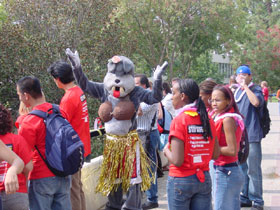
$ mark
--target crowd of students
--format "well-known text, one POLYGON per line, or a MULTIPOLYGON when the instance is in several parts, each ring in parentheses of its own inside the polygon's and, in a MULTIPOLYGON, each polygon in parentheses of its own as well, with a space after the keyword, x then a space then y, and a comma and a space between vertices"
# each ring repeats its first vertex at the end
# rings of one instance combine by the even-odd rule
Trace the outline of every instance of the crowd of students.
MULTIPOLYGON (((214 200, 213 205, 215 210, 234 210, 244 206, 250 206, 254 209, 263 209, 261 168, 260 170, 261 152, 255 153, 258 148, 259 152, 262 134, 258 133, 253 136, 257 116, 254 109, 265 105, 262 91, 258 86, 253 89, 251 70, 246 66, 242 66, 237 69, 237 83, 233 85, 219 85, 209 78, 198 85, 193 79, 177 79, 172 82, 172 94, 168 86, 164 87, 165 97, 163 104, 171 110, 173 118, 168 137, 168 142, 163 141, 165 145, 163 151, 169 162, 169 175, 167 184, 168 206, 170 210, 184 209, 203 210, 212 209, 212 197, 214 200), (249 130, 249 137, 250 147, 254 153, 249 155, 247 163, 241 166, 238 161, 239 145, 242 133, 245 127, 249 130), (252 174, 250 168, 257 167, 258 171, 252 174), (245 105, 248 111, 242 113, 245 105), (254 126, 252 122, 251 115, 254 119, 254 126), (254 189, 248 188, 249 183, 254 189), (169 106, 172 100, 172 107, 169 106)), ((42 119, 34 115, 28 115, 30 108, 45 111, 49 110, 52 105, 45 100, 38 78, 28 76, 20 79, 17 83, 17 93, 21 102, 18 119, 15 124, 19 134, 12 134, 13 123, 10 112, 0 103, 0 158, 2 162, 0 166, 0 186, 3 209, 15 210, 64 209, 85 210, 85 198, 82 187, 81 176, 81 171, 71 177, 58 177, 51 173, 38 153, 37 148, 44 156, 45 152, 45 126, 42 119)), ((63 116, 68 120, 79 135, 85 146, 85 157, 90 157, 90 146, 89 121, 86 98, 82 90, 75 84, 71 66, 67 62, 58 61, 51 65, 48 70, 58 88, 64 89, 65 93, 61 100, 60 107, 63 116)), ((156 196, 154 200, 148 197, 148 201, 157 203, 157 185, 156 189, 148 191, 147 195, 156 196)), ((153 156, 157 155, 153 151, 153 156)), ((155 205, 150 208, 159 206, 155 205)))

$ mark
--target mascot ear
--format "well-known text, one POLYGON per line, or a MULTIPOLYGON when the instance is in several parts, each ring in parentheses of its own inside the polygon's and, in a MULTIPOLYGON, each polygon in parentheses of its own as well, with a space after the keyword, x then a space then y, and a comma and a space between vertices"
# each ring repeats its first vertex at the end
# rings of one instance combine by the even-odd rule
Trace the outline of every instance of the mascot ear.
POLYGON ((132 61, 126 57, 125 56, 121 56, 122 60, 123 67, 123 71, 127 74, 132 74, 133 76, 134 72, 134 65, 132 61))
POLYGON ((115 62, 114 64, 110 59, 107 65, 107 68, 108 72, 113 73, 114 73, 116 66, 115 62))

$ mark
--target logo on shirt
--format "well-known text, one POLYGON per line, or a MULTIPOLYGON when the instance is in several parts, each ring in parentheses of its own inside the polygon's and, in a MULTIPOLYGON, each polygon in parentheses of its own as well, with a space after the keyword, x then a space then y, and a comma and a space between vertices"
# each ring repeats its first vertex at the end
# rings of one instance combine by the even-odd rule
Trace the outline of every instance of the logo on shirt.
POLYGON ((188 133, 191 134, 203 134, 204 132, 202 125, 189 125, 188 128, 188 133))
POLYGON ((81 103, 82 102, 86 100, 86 96, 84 94, 80 96, 81 103))

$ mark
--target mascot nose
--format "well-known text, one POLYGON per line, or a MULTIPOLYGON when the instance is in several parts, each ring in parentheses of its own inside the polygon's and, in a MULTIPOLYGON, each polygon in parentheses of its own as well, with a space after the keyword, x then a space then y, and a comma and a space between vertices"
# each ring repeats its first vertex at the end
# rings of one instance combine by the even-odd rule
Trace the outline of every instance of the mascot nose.
POLYGON ((120 81, 119 79, 116 79, 115 82, 116 83, 118 84, 120 81))

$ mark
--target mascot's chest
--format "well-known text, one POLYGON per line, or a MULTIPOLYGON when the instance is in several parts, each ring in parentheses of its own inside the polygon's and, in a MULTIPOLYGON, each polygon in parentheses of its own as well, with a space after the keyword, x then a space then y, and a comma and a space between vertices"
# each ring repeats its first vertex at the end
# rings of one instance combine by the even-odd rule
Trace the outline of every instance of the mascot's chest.
POLYGON ((99 115, 102 121, 105 122, 105 128, 106 132, 111 134, 118 135, 125 135, 129 132, 132 125, 132 121, 131 120, 136 112, 134 104, 129 100, 129 97, 123 98, 116 98, 110 95, 109 94, 108 100, 100 105, 98 112, 99 115))

